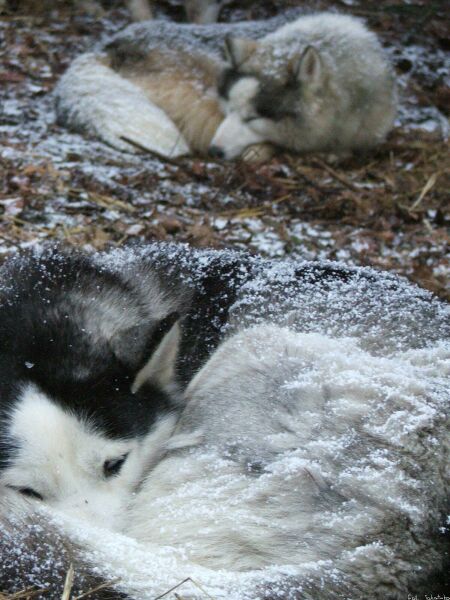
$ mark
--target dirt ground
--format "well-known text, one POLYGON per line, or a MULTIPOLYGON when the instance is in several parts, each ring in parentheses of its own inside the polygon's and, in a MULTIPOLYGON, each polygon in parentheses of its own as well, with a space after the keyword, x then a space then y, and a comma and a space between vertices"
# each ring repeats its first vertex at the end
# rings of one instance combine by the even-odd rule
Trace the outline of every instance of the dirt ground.
MULTIPOLYGON (((249 166, 238 162, 216 163, 193 158, 166 164, 146 154, 135 156, 120 153, 94 140, 69 133, 55 123, 52 89, 75 56, 129 24, 129 14, 119 2, 111 2, 93 15, 76 1, 0 0, 0 257, 39 241, 58 239, 93 249, 139 240, 179 240, 198 246, 235 246, 275 257, 341 260, 351 264, 370 265, 396 271, 449 300, 450 178, 448 141, 450 97, 448 3, 444 0, 375 0, 234 2, 222 12, 222 20, 268 17, 291 5, 317 9, 331 8, 363 17, 382 39, 398 73, 401 104, 396 127, 385 144, 374 153, 349 159, 337 165, 327 163, 322 157, 281 154, 263 166, 249 166)), ((181 2, 161 2, 154 4, 163 17, 182 19, 181 2)))

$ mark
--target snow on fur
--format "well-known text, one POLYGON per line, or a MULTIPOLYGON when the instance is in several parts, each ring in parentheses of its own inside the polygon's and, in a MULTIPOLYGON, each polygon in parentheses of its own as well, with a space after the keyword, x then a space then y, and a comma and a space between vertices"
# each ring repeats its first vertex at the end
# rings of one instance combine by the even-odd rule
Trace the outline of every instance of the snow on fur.
MULTIPOLYGON (((36 519, 65 539, 80 570, 108 581, 118 578, 117 589, 136 599, 154 598, 187 578, 193 579, 177 590, 183 597, 206 597, 197 583, 214 598, 240 599, 305 597, 316 600, 347 597, 398 598, 427 589, 423 581, 443 568, 444 540, 441 531, 448 510, 449 394, 450 348, 448 342, 450 327, 449 307, 422 290, 397 277, 364 268, 348 268, 336 263, 277 263, 233 252, 195 251, 183 246, 157 244, 133 250, 118 250, 96 257, 97 262, 113 271, 132 272, 138 264, 152 265, 169 280, 175 277, 193 289, 206 286, 211 272, 223 273, 221 295, 229 295, 231 304, 222 327, 223 342, 186 388, 186 406, 163 460, 151 471, 127 510, 128 522, 117 533, 43 511, 36 519)), ((33 570, 34 583, 44 582, 49 572, 35 546, 21 546, 33 570)), ((11 527, 5 522, 0 527, 10 533, 11 527)))
MULTIPOLYGON (((56 89, 57 112, 59 120, 72 129, 96 135, 105 142, 118 149, 133 152, 142 147, 160 156, 174 158, 187 154, 189 149, 182 135, 165 112, 149 99, 139 87, 124 78, 108 66, 104 52, 106 44, 97 52, 86 53, 77 58, 61 79, 56 89)), ((184 54, 200 53, 221 64, 220 53, 226 35, 231 32, 252 37, 257 37, 266 34, 296 15, 298 11, 289 11, 284 15, 260 22, 247 22, 235 24, 179 25, 162 21, 152 21, 131 25, 113 38, 112 42, 120 48, 122 44, 132 52, 136 51, 143 54, 162 49, 169 54, 180 48, 184 54)), ((181 62, 182 54, 175 64, 181 62)))
POLYGON ((222 150, 224 158, 236 158, 253 144, 265 142, 299 152, 323 151, 344 152, 372 147, 383 140, 392 126, 396 110, 395 82, 391 68, 377 39, 359 20, 349 16, 327 13, 296 18, 289 13, 267 21, 240 24, 192 26, 158 22, 149 22, 128 28, 105 45, 100 53, 88 53, 75 60, 56 89, 57 109, 60 121, 75 129, 93 132, 106 142, 120 149, 145 148, 162 156, 174 157, 189 153, 206 154, 210 150, 222 150), (281 114, 266 108, 275 104, 282 106, 281 114), (230 45, 245 46, 241 51, 230 51, 230 45), (228 46, 229 62, 224 61, 224 45, 228 46), (293 94, 293 82, 298 90, 293 94))
POLYGON ((95 54, 85 54, 74 61, 69 74, 65 74, 60 83, 61 94, 58 100, 59 110, 68 126, 73 124, 90 134, 94 133, 111 145, 125 151, 134 152, 136 148, 132 142, 145 149, 158 155, 175 158, 187 154, 189 150, 181 134, 167 115, 159 108, 148 100, 142 91, 99 61, 95 54))

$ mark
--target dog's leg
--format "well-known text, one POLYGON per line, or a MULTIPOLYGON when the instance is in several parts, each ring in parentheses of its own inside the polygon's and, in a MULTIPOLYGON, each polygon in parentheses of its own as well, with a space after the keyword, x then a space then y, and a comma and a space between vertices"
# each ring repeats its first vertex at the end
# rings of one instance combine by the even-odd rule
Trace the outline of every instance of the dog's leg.
POLYGON ((242 158, 245 162, 250 163, 256 164, 266 162, 270 160, 276 153, 276 149, 272 144, 268 143, 262 143, 250 146, 244 150, 242 154, 242 158))
POLYGON ((137 22, 142 21, 153 19, 153 15, 150 3, 150 0, 127 0, 127 7, 131 15, 132 20, 137 22))

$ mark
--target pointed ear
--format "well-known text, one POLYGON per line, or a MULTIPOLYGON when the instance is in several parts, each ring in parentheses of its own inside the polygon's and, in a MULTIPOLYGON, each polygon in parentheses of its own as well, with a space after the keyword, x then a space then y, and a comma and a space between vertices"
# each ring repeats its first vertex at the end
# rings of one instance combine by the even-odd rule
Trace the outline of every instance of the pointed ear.
POLYGON ((131 387, 132 394, 136 393, 143 384, 147 382, 151 382, 161 387, 166 387, 175 382, 176 368, 176 362, 180 344, 181 332, 178 319, 162 336, 147 361, 138 372, 131 387))
POLYGON ((225 38, 225 54, 226 58, 231 64, 232 68, 237 68, 245 62, 257 48, 258 44, 256 41, 243 38, 234 37, 228 34, 225 38))
POLYGON ((292 63, 291 68, 297 80, 315 89, 319 87, 322 81, 323 75, 323 64, 319 52, 312 46, 308 46, 304 51, 301 56, 292 63))
POLYGON ((138 325, 123 329, 117 330, 110 338, 109 343, 112 350, 117 359, 121 362, 137 372, 150 357, 165 335, 180 316, 178 312, 172 312, 162 319, 143 321, 138 325))

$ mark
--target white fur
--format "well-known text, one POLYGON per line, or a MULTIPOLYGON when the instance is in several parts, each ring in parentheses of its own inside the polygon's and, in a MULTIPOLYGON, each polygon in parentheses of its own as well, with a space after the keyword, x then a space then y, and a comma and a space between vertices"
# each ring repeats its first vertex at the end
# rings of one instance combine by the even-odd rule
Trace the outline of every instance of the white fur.
POLYGON ((245 60, 238 64, 241 73, 261 78, 261 87, 268 81, 279 81, 289 73, 288 65, 295 65, 305 51, 297 74, 299 85, 298 98, 289 97, 291 117, 286 119, 248 119, 254 111, 253 100, 256 95, 257 86, 250 95, 246 84, 243 88, 240 79, 231 88, 224 109, 228 116, 213 138, 211 145, 221 150, 225 157, 231 159, 241 155, 244 141, 256 139, 299 152, 329 151, 337 154, 355 150, 370 148, 384 140, 394 121, 397 98, 392 70, 375 35, 358 20, 349 16, 327 13, 303 16, 267 35, 256 43, 243 40, 236 44, 238 55, 246 52, 245 60), (242 130, 238 128, 238 118, 242 121, 242 130))
MULTIPOLYGON (((215 35, 213 29, 191 29, 175 24, 158 27, 156 21, 128 29, 113 40, 121 48, 118 72, 111 68, 107 54, 86 54, 75 60, 56 88, 59 119, 72 128, 94 134, 120 150, 134 151, 136 147, 126 142, 124 137, 141 147, 165 157, 175 157, 193 152, 206 153, 213 146, 223 151, 226 159, 238 156, 256 140, 267 143, 265 154, 259 148, 255 156, 268 157, 268 144, 298 152, 326 151, 338 154, 372 147, 383 141, 393 124, 396 108, 396 93, 392 70, 375 35, 356 19, 345 15, 323 13, 302 17, 273 31, 275 20, 221 26, 215 35), (306 72, 310 90, 326 82, 318 97, 305 97, 300 112, 291 91, 287 96, 292 105, 289 119, 258 119, 247 122, 254 94, 248 94, 248 83, 237 82, 226 107, 227 114, 236 113, 240 118, 228 119, 220 126, 223 117, 215 83, 224 65, 218 47, 226 32, 236 34, 246 58, 238 67, 264 81, 284 79, 287 64, 294 64, 308 45, 312 45, 318 53, 310 55, 304 66, 312 67, 312 77, 306 72), (133 60, 137 49, 142 50, 142 59, 133 60)), ((219 4, 206 0, 195 0, 185 5, 194 20, 203 21, 216 18, 219 4)), ((300 69, 299 82, 304 72, 300 69)))
POLYGON ((250 146, 264 141, 265 136, 260 134, 253 130, 245 123, 237 112, 233 112, 227 116, 217 130, 212 141, 211 146, 226 150, 226 158, 233 158, 239 156, 250 146))
POLYGON ((230 96, 229 101, 237 109, 227 115, 218 128, 211 142, 211 146, 222 149, 226 148, 227 158, 240 156, 249 146, 263 142, 265 138, 252 129, 243 119, 253 116, 249 112, 250 101, 257 92, 259 85, 259 81, 253 77, 246 77, 241 79, 230 89, 230 96))
MULTIPOLYGON (((121 523, 124 536, 70 522, 56 524, 85 549, 83 556, 108 579, 120 578, 120 588, 135 598, 151 600, 189 576, 211 597, 244 600, 261 598, 268 587, 282 599, 300 596, 317 600, 347 597, 403 599, 416 589, 416 576, 440 567, 441 556, 431 537, 439 525, 440 512, 447 503, 449 476, 447 457, 449 452, 448 385, 450 350, 444 343, 432 348, 393 353, 389 358, 373 356, 352 339, 335 339, 319 334, 297 334, 285 328, 261 326, 239 332, 221 345, 187 388, 185 410, 170 441, 146 439, 150 454, 157 447, 166 454, 153 467, 137 493, 129 496, 130 505, 121 523), (252 470, 252 463, 263 465, 261 471, 252 470)), ((116 449, 69 416, 62 413, 33 390, 28 390, 14 417, 12 430, 30 449, 20 456, 28 477, 20 481, 16 470, 15 483, 40 485, 43 481, 64 481, 60 489, 84 489, 79 498, 101 498, 92 466, 116 449)), ((183 597, 199 597, 199 589, 179 589, 183 597)), ((122 486, 109 490, 122 503, 122 486)), ((55 504, 71 512, 69 499, 55 504)))
POLYGON ((42 496, 46 505, 74 517, 109 528, 119 528, 124 514, 124 506, 139 483, 146 468, 158 454, 164 441, 169 437, 174 425, 175 417, 168 416, 161 420, 147 437, 146 443, 141 439, 115 440, 106 437, 100 433, 89 423, 62 409, 34 386, 29 386, 24 389, 13 410, 8 431, 4 433, 18 448, 9 467, 1 472, 0 483, 13 489, 30 488, 42 496), (105 478, 103 470, 104 461, 122 457, 125 453, 129 455, 118 475, 105 478))
MULTIPOLYGON (((286 329, 264 326, 241 332, 222 345, 186 390, 189 402, 176 431, 180 437, 176 450, 157 465, 134 500, 125 531, 137 539, 179 549, 188 560, 214 569, 245 570, 285 564, 298 574, 310 565, 328 561, 350 581, 350 590, 361 589, 372 598, 402 598, 411 588, 416 573, 431 571, 440 561, 439 551, 430 546, 427 531, 437 530, 446 501, 449 473, 444 471, 449 444, 449 422, 443 412, 449 401, 441 368, 436 378, 429 370, 434 360, 432 351, 420 367, 412 361, 413 351, 389 358, 377 358, 361 350, 354 340, 334 340, 318 334, 296 334, 286 329), (256 476, 245 464, 261 460, 265 465, 264 473, 256 476), (196 446, 188 436, 185 451, 180 453, 185 433, 191 431, 199 437, 196 446)), ((447 363, 450 357, 448 347, 445 353, 447 363)))
POLYGON ((74 61, 70 69, 62 78, 56 90, 60 112, 65 114, 68 124, 74 124, 90 133, 94 133, 113 147, 130 152, 135 152, 137 148, 123 139, 129 139, 140 147, 163 157, 175 158, 187 154, 189 149, 182 135, 164 111, 151 102, 139 88, 117 74, 102 62, 100 57, 94 54, 85 54, 74 61))

